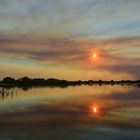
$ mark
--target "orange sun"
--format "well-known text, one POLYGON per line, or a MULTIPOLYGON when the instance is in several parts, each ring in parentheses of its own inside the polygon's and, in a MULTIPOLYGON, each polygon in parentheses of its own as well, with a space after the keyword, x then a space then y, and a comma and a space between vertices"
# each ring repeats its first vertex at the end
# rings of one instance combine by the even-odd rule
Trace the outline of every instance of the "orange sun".
POLYGON ((93 54, 93 58, 96 59, 97 56, 94 52, 93 54))
POLYGON ((97 112, 97 108, 95 107, 92 108, 92 109, 95 114, 97 112))
POLYGON ((92 107, 90 108, 92 113, 97 114, 98 114, 99 110, 98 106, 99 107, 100 106, 93 104, 89 107, 92 107))

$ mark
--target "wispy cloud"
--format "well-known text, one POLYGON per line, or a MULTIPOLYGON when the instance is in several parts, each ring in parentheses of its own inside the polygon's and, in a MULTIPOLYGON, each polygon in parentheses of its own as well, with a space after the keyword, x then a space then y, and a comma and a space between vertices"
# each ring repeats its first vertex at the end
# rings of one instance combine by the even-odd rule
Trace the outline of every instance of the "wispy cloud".
POLYGON ((49 64, 49 68, 55 65, 61 65, 61 67, 70 67, 70 71, 82 69, 87 72, 90 70, 96 70, 100 71, 124 73, 137 76, 139 75, 140 56, 139 58, 140 50, 139 48, 140 44, 140 7, 139 9, 140 1, 138 0, 103 0, 65 0, 42 0, 26 0, 22 1, 16 0, 11 1, 9 0, 0 0, 0 52, 1 58, 0 62, 5 64, 9 63, 8 59, 12 61, 13 59, 13 63, 18 64, 16 60, 24 60, 29 62, 34 61, 39 68, 39 63, 44 65, 49 64), (99 55, 98 62, 92 63, 89 58, 92 51, 96 51, 99 55))
POLYGON ((39 63, 69 65, 76 68, 89 69, 98 69, 99 71, 103 69, 104 70, 115 72, 124 72, 129 73, 133 75, 138 76, 140 71, 139 70, 139 66, 140 64, 139 59, 140 59, 138 54, 139 52, 139 43, 140 45, 139 37, 125 38, 120 38, 104 40, 97 39, 89 37, 90 38, 81 38, 77 37, 79 38, 75 38, 68 40, 62 40, 56 41, 58 40, 34 40, 26 39, 28 40, 22 39, 13 40, 11 39, 1 39, 0 42, 1 46, 0 49, 0 53, 4 55, 7 57, 12 56, 17 58, 15 59, 24 58, 32 59, 28 61, 34 60, 39 63), (94 64, 90 62, 89 58, 92 51, 97 51, 99 56, 99 60, 94 64))
POLYGON ((5 33, 6 32, 12 32, 21 35, 26 34, 38 34, 46 37, 53 38, 62 38, 69 37, 75 35, 95 35, 101 37, 122 36, 126 36, 139 35, 140 16, 139 18, 140 8, 139 10, 140 1, 138 0, 128 1, 130 0, 111 0, 113 1, 107 0, 104 1, 100 0, 70 0, 72 1, 66 0, 59 0, 59 2, 56 0, 27 0, 23 1, 13 0, 12 2, 9 0, 6 1, 2 0, 0 2, 0 15, 1 19, 0 24, 0 31, 5 33))

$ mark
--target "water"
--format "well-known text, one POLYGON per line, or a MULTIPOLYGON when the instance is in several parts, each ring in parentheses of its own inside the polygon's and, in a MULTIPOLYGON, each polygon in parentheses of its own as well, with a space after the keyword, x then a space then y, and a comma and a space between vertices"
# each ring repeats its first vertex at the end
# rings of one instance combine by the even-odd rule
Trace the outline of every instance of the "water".
POLYGON ((76 86, 64 88, 48 88, 50 87, 43 88, 21 89, 17 88, 9 89, 5 89, 1 88, 0 99, 0 140, 33 140, 53 140, 58 139, 63 140, 93 140, 116 140, 120 139, 135 140, 140 140, 140 88, 135 86, 108 85, 100 86, 96 85, 94 86, 76 86))

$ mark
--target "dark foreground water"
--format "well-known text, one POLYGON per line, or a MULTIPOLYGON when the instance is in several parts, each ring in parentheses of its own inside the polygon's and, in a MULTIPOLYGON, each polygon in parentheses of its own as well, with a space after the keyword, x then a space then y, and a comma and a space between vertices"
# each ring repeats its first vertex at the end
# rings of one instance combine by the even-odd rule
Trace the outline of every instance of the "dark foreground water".
POLYGON ((16 88, 12 89, 0 89, 0 140, 140 140, 140 88, 132 86, 122 86, 118 85, 110 86, 112 85, 99 86, 79 86, 63 88, 36 88, 25 90, 16 88))

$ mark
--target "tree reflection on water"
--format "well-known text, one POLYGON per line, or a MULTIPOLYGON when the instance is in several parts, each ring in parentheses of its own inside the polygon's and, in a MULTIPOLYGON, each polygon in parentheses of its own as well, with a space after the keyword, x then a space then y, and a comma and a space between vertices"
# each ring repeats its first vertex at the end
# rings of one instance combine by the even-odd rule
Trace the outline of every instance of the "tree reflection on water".
POLYGON ((7 88, 1 88, 0 91, 0 99, 5 100, 8 98, 9 98, 13 99, 14 95, 18 94, 17 93, 17 90, 13 89, 7 89, 9 88, 5 89, 7 88))

